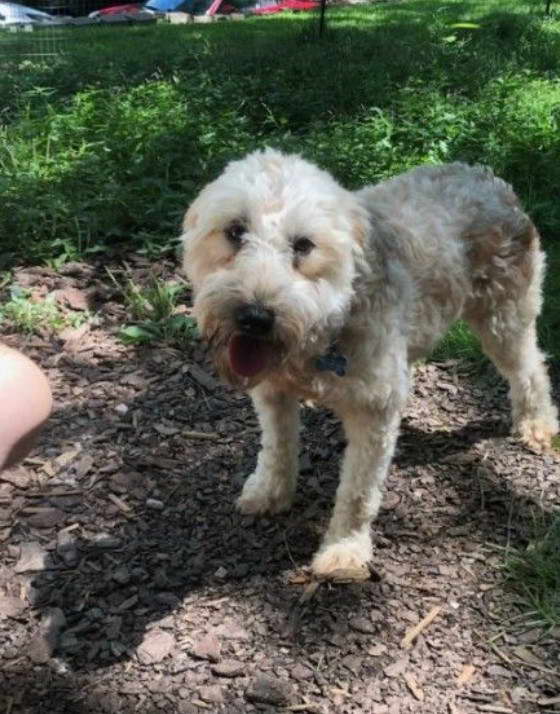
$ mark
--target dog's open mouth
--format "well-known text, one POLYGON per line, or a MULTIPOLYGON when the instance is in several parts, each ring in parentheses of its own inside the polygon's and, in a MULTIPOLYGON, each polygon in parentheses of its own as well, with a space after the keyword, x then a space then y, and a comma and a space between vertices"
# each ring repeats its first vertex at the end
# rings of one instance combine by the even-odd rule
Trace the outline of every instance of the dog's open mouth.
POLYGON ((242 334, 239 334, 232 337, 229 343, 229 359, 231 368, 238 376, 250 378, 254 377, 265 369, 269 365, 273 358, 274 350, 272 343, 265 340, 242 334))

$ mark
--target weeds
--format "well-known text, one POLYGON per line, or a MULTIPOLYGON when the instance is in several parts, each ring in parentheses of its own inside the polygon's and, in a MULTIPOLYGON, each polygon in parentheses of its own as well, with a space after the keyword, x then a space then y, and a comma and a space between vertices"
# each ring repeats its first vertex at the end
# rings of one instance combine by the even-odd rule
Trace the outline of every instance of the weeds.
POLYGON ((155 278, 144 288, 128 278, 121 284, 112 272, 108 271, 111 280, 118 288, 134 322, 122 328, 119 333, 121 339, 128 344, 147 344, 155 342, 170 342, 182 347, 190 346, 197 337, 197 333, 194 319, 180 311, 180 300, 184 295, 186 288, 182 283, 166 281, 155 278))
POLYGON ((533 524, 533 535, 526 548, 512 551, 506 561, 506 570, 509 583, 532 618, 540 621, 543 625, 554 626, 560 625, 560 513, 556 512, 552 517, 543 515, 535 517, 533 524))
POLYGON ((63 312, 57 304, 55 296, 52 292, 42 300, 35 300, 30 291, 14 284, 9 290, 10 296, 8 300, 0 306, 0 324, 6 322, 16 330, 26 333, 37 333, 41 331, 59 332, 68 327, 78 327, 89 319, 90 315, 86 312, 63 312))

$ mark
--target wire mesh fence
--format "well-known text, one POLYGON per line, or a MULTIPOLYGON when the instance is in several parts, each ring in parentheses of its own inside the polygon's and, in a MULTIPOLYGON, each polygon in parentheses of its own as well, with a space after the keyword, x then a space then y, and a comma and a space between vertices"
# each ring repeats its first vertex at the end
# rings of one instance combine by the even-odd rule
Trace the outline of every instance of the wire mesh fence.
POLYGON ((27 58, 49 58, 65 52, 74 38, 71 25, 77 17, 85 15, 89 10, 89 0, 24 0, 25 4, 0 1, 0 56, 3 60, 27 58))

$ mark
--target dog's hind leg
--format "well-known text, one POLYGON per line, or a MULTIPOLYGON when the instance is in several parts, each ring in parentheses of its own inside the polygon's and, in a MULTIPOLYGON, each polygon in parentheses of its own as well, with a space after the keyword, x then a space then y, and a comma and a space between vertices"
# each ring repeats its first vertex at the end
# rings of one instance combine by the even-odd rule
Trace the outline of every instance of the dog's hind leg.
POLYGON ((509 274, 512 278, 501 281, 499 293, 487 293, 486 299, 479 298, 472 303, 466 317, 473 330, 480 336, 483 350, 510 384, 513 430, 528 447, 540 451, 550 446, 551 439, 558 431, 558 412, 551 399, 551 387, 545 364, 545 359, 537 344, 536 320, 541 307, 541 287, 544 264, 544 257, 538 246, 536 231, 531 230, 532 245, 517 260, 509 274))
POLYGON ((247 480, 237 501, 237 507, 242 513, 249 514, 274 513, 285 510, 291 506, 297 485, 299 442, 299 404, 293 396, 277 391, 266 382, 252 390, 251 395, 258 417, 262 432, 261 447, 255 471, 247 480))
POLYGON ((484 351, 509 383, 512 412, 513 431, 526 445, 535 450, 540 451, 550 446, 551 439, 558 431, 557 408, 552 404, 550 380, 547 373, 543 355, 537 346, 535 321, 528 325, 519 324, 516 330, 511 325, 496 327, 497 322, 474 324, 469 321, 480 337, 484 351))

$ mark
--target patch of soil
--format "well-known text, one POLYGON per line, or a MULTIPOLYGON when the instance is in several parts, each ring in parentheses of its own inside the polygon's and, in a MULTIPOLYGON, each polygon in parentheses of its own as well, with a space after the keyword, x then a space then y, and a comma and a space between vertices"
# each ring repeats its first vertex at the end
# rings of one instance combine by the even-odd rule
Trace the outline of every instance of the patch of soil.
POLYGON ((109 280, 92 267, 76 263, 61 276, 48 271, 21 271, 28 283, 58 290, 68 310, 94 305, 98 315, 94 323, 57 337, 4 335, 3 340, 29 354, 49 372, 57 408, 33 453, 22 466, 0 476, 0 712, 8 714, 126 714, 275 711, 464 714, 487 712, 525 714, 558 711, 560 631, 544 631, 522 618, 499 573, 506 546, 523 544, 534 511, 558 507, 560 486, 556 456, 530 454, 508 436, 507 388, 494 374, 474 375, 456 362, 419 366, 380 517, 373 526, 376 576, 361 583, 311 584, 302 570, 316 549, 332 508, 343 436, 336 419, 322 410, 305 411, 301 479, 295 505, 287 515, 258 519, 238 515, 233 503, 256 458, 259 428, 247 398, 218 385, 199 345, 182 352, 166 345, 136 349, 122 345, 115 334, 127 315, 109 280))

